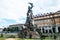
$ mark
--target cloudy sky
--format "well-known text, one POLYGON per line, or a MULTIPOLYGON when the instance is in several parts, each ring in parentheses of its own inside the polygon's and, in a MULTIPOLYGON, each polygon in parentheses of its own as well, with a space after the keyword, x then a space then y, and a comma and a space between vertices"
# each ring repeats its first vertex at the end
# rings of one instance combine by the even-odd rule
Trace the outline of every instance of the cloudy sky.
POLYGON ((0 27, 5 27, 9 25, 14 24, 25 23, 26 19, 26 15, 28 8, 28 4, 29 6, 28 2, 32 2, 34 5, 33 10, 32 8, 33 12, 34 15, 41 14, 49 12, 55 12, 59 10, 60 10, 60 0, 0 0, 0 27))

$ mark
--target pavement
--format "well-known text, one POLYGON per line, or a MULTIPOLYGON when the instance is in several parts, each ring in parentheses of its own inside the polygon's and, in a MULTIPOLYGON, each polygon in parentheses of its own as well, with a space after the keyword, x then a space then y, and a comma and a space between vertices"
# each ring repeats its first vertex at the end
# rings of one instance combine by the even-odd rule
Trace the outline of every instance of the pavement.
POLYGON ((13 38, 7 38, 9 39, 4 39, 7 40, 17 40, 13 38))

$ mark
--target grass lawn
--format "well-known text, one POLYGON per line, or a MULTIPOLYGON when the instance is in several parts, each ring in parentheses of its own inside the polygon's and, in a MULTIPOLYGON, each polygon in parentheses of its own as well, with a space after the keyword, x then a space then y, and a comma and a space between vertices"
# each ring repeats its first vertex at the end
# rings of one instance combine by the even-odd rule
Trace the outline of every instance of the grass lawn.
MULTIPOLYGON (((20 40, 41 40, 39 39, 25 39, 17 38, 13 38, 11 39, 20 40)), ((0 38, 0 40, 4 40, 9 39, 11 38, 0 38)), ((50 40, 50 39, 42 39, 45 40, 50 40)), ((52 38, 51 40, 54 40, 52 38)))
POLYGON ((7 38, 0 38, 0 40, 5 40, 7 38))
MULTIPOLYGON (((0 38, 0 40, 12 39, 19 40, 42 40, 40 39, 27 39, 15 38, 0 38)), ((55 40, 53 39, 42 39, 45 40, 55 40)), ((60 39, 59 38, 59 40, 60 40, 60 39)))

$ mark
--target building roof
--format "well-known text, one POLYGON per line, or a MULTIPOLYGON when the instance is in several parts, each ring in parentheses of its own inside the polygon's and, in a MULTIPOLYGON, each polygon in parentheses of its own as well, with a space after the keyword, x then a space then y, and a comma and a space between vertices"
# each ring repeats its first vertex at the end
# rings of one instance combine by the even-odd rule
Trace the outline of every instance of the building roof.
POLYGON ((60 14, 60 10, 54 13, 52 12, 49 13, 46 13, 39 15, 34 16, 34 18, 42 17, 52 15, 56 14, 60 14))
POLYGON ((25 25, 23 24, 12 24, 14 25, 9 25, 9 27, 19 27, 25 25))

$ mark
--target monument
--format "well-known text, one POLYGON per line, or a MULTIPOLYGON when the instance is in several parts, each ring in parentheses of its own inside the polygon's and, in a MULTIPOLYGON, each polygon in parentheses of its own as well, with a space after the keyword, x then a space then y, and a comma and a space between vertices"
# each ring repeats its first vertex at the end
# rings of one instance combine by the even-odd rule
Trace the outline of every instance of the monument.
POLYGON ((23 38, 37 38, 37 34, 39 36, 38 32, 36 30, 37 27, 36 26, 34 23, 32 10, 33 6, 33 3, 28 3, 31 5, 29 6, 28 7, 27 16, 26 21, 23 27, 22 28, 22 29, 19 34, 21 35, 18 37, 23 38))
POLYGON ((26 23, 25 24, 26 28, 31 29, 29 30, 33 31, 34 24, 33 23, 33 12, 32 14, 33 3, 29 3, 31 6, 32 7, 28 6, 28 9, 27 16, 26 23))
POLYGON ((24 26, 25 26, 26 33, 25 31, 26 34, 25 37, 32 38, 32 33, 31 35, 32 31, 36 31, 34 29, 33 18, 32 7, 33 9, 33 3, 28 3, 31 5, 27 7, 29 8, 28 9, 26 22, 24 26))

